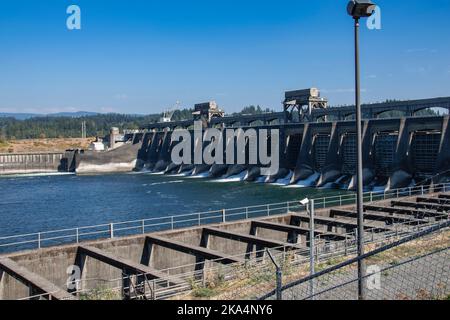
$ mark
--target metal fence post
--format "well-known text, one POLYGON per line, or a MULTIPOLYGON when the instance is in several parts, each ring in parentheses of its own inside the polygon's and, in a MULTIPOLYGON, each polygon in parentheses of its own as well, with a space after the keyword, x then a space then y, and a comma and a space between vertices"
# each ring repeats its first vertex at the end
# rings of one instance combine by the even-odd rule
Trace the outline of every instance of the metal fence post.
POLYGON ((222 209, 222 222, 225 223, 226 221, 226 210, 224 209, 222 209))
POLYGON ((156 280, 155 278, 152 282, 152 300, 156 300, 156 280))
POLYGON ((267 208, 267 216, 270 216, 270 206, 268 203, 267 208))
POLYGON ((320 235, 318 241, 315 241, 314 244, 315 249, 314 247, 315 257, 315 262, 317 262, 318 263, 320 258, 319 253, 319 246, 315 244, 317 243, 320 243, 320 235))
POLYGON ((273 264, 275 265, 276 271, 276 300, 282 300, 282 270, 278 263, 277 263, 272 255, 268 249, 266 249, 266 251, 273 264))
POLYGON ((142 220, 141 223, 142 230, 142 234, 145 234, 145 220, 142 220))
POLYGON ((79 228, 76 228, 76 243, 79 243, 79 228))
POLYGON ((276 273, 277 291, 277 300, 282 300, 282 272, 280 268, 278 267, 277 266, 276 273))
POLYGON ((247 206, 246 208, 246 218, 248 221, 249 217, 249 211, 247 206))
POLYGON ((114 238, 114 224, 112 223, 110 223, 109 229, 110 233, 110 237, 111 239, 114 238))
POLYGON ((347 237, 345 237, 344 242, 344 253, 346 257, 348 255, 347 248, 347 237))
POLYGON ((171 216, 171 230, 174 230, 174 218, 175 217, 171 216))
POLYGON ((201 215, 199 212, 198 217, 198 226, 201 226, 201 215))
MULTIPOLYGON (((310 246, 310 274, 311 276, 315 274, 315 240, 315 226, 314 222, 315 216, 315 203, 314 199, 311 199, 309 204, 310 224, 309 238, 310 246)), ((310 284, 310 292, 311 298, 314 294, 314 281, 315 280, 311 279, 310 284)))
POLYGON ((38 249, 41 249, 41 234, 39 231, 38 236, 38 249))

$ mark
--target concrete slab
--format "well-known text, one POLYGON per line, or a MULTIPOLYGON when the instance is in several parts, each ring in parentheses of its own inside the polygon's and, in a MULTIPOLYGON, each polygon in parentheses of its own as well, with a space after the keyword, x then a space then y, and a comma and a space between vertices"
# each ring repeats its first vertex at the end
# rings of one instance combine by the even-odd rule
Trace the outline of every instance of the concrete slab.
MULTIPOLYGON (((310 230, 306 228, 295 226, 284 224, 270 222, 264 221, 252 221, 253 225, 258 228, 263 228, 280 231, 285 232, 293 232, 298 234, 307 235, 309 234, 310 230)), ((327 232, 316 229, 314 233, 323 237, 327 237, 335 239, 344 239, 347 237, 342 234, 334 232, 327 232)))
MULTIPOLYGON (((364 218, 367 220, 371 220, 388 222, 395 223, 402 223, 407 222, 424 224, 429 222, 423 219, 417 219, 411 216, 407 215, 401 215, 386 213, 376 212, 364 211, 364 218)), ((354 211, 343 210, 339 209, 334 209, 330 210, 330 217, 339 216, 358 218, 358 213, 354 211)))
MULTIPOLYGON (((357 228, 357 222, 355 221, 340 219, 327 217, 317 216, 315 218, 315 222, 330 226, 334 226, 348 228, 357 228)), ((365 229, 373 229, 379 231, 387 231, 392 229, 389 227, 371 223, 365 223, 365 229)), ((300 221, 309 222, 310 218, 308 214, 293 214, 292 217, 294 219, 299 219, 300 221)))
POLYGON ((146 237, 151 243, 168 248, 174 250, 194 255, 198 255, 208 260, 214 260, 217 262, 225 264, 240 263, 244 263, 244 259, 236 257, 229 257, 218 251, 213 250, 198 246, 191 245, 174 240, 165 238, 155 235, 150 235, 146 237))
MULTIPOLYGON (((168 278, 168 275, 155 269, 151 268, 147 266, 130 261, 126 259, 121 258, 99 249, 91 246, 80 246, 79 249, 80 253, 88 256, 103 262, 119 269, 125 270, 128 274, 146 275, 150 279, 164 279, 168 278)), ((186 283, 181 280, 170 278, 169 283, 176 285, 182 285, 186 283)))
POLYGON ((417 200, 417 202, 440 204, 441 205, 450 205, 450 199, 437 198, 429 197, 418 197, 417 200))
POLYGON ((0 269, 11 276, 22 282, 34 289, 32 290, 41 294, 48 294, 50 297, 50 299, 61 300, 76 300, 77 298, 61 288, 58 287, 46 279, 30 271, 24 267, 19 265, 12 260, 8 258, 0 258, 0 269))
POLYGON ((244 242, 257 245, 262 247, 269 248, 277 248, 284 249, 282 248, 295 249, 306 249, 308 248, 297 245, 280 241, 272 240, 250 235, 243 234, 230 231, 223 230, 216 228, 203 228, 204 232, 215 236, 237 241, 244 242))
POLYGON ((449 199, 450 201, 450 194, 441 194, 440 193, 439 198, 444 199, 449 199))
POLYGON ((371 205, 365 205, 364 208, 365 210, 374 211, 386 212, 399 215, 408 215, 413 216, 417 218, 431 217, 442 216, 442 213, 439 213, 435 211, 427 210, 424 209, 420 210, 415 210, 414 208, 402 207, 390 206, 390 207, 371 205))
POLYGON ((393 206, 408 207, 419 209, 430 209, 435 210, 441 212, 446 211, 450 211, 450 205, 444 205, 431 203, 419 202, 396 201, 395 201, 390 202, 393 206))

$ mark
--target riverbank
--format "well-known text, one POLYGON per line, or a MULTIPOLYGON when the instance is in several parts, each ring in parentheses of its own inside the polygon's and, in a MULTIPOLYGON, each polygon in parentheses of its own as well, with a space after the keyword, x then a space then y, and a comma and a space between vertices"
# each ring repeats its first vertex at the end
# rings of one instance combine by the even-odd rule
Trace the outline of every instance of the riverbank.
POLYGON ((57 138, 55 139, 36 139, 14 140, 6 140, 0 142, 0 153, 25 153, 48 152, 63 152, 69 149, 87 149, 91 142, 95 140, 95 138, 88 138, 84 139, 80 138, 57 138))

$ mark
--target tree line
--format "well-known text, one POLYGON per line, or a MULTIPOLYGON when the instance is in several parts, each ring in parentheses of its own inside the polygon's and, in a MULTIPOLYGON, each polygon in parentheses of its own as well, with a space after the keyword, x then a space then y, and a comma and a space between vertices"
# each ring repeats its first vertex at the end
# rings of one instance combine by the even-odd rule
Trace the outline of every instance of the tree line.
POLYGON ((1 130, 0 135, 3 139, 25 139, 48 138, 76 138, 81 137, 81 131, 82 123, 86 121, 86 130, 87 136, 103 136, 107 134, 111 127, 117 127, 121 129, 138 129, 146 123, 157 121, 159 117, 158 115, 137 116, 121 114, 99 114, 97 115, 78 117, 55 117, 51 116, 41 117, 35 117, 24 120, 18 120, 14 118, 0 118, 0 126, 1 130))
MULTIPOLYGON (((118 127, 121 131, 126 130, 134 130, 145 127, 148 123, 154 123, 159 121, 163 114, 138 115, 118 114, 100 114, 77 117, 59 116, 42 116, 21 120, 11 117, 0 117, 0 141, 19 139, 60 138, 76 138, 81 137, 82 122, 86 122, 86 133, 88 137, 103 136, 109 133, 110 127, 118 127)), ((181 109, 173 112, 172 119, 174 121, 189 120, 193 119, 193 109, 181 109)), ((262 113, 261 106, 247 106, 239 114, 253 114, 262 113)))

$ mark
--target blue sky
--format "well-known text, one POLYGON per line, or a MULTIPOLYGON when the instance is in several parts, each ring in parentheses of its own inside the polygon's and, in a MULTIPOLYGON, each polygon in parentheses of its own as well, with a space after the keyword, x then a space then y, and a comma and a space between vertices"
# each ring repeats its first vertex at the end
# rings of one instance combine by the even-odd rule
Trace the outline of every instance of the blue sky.
MULTIPOLYGON (((229 1, 75 0, 0 0, 0 112, 38 112, 43 113, 80 110, 106 112, 143 113, 159 112, 179 100, 183 106, 190 107, 195 103, 214 99, 228 112, 236 111, 253 103, 280 111, 284 91, 314 86, 320 88, 332 105, 353 103, 353 48, 352 19, 346 15, 346 0, 325 0, 229 1), (83 29, 70 31, 66 28, 66 8, 72 4, 80 5, 83 29)), ((450 95, 450 0, 416 0, 404 1, 378 0, 382 13, 382 30, 362 30, 362 82, 364 103, 388 99, 411 99, 450 95)))

